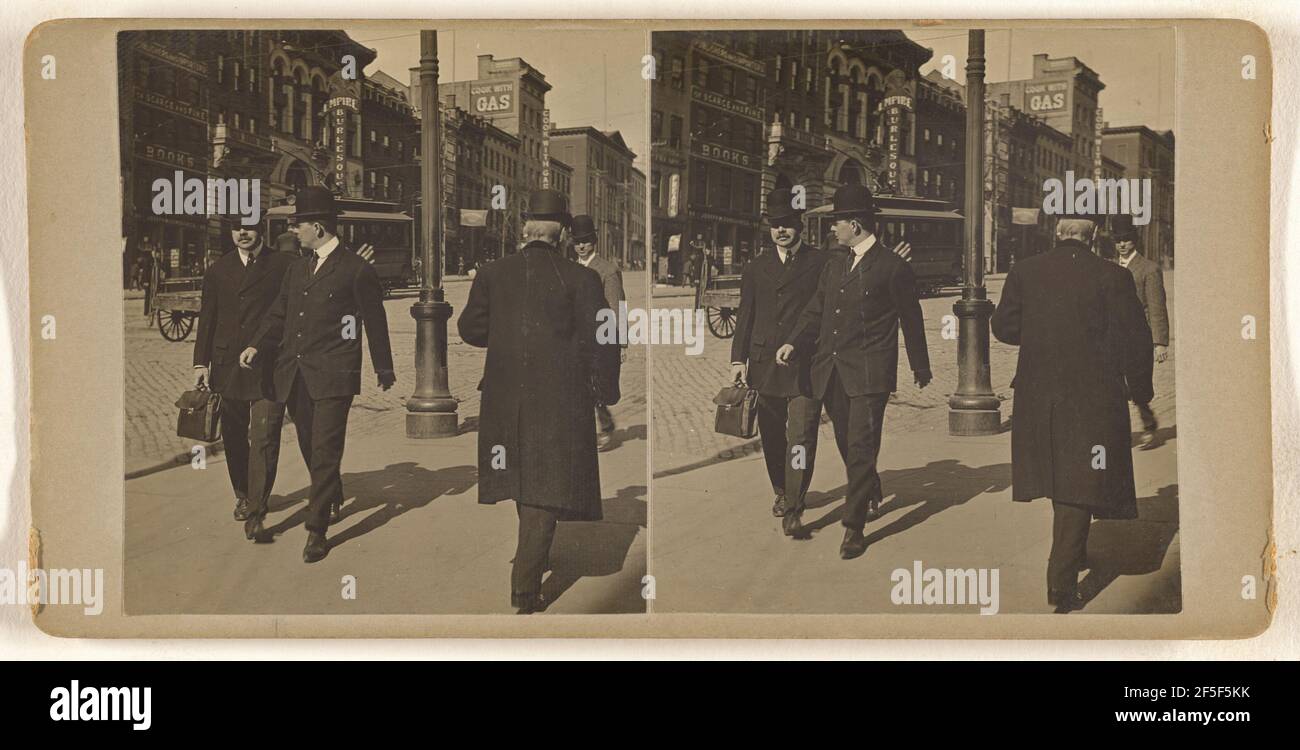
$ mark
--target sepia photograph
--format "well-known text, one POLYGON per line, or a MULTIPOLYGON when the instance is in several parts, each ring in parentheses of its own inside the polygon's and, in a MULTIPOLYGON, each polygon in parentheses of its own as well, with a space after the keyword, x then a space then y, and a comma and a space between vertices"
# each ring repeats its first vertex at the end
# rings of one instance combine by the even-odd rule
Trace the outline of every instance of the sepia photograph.
POLYGON ((1181 611, 1174 321, 1174 36, 1171 29, 944 28, 933 29, 656 31, 651 39, 658 76, 652 85, 650 182, 652 305, 698 318, 709 331, 697 351, 659 346, 651 359, 655 608, 656 613, 1167 614, 1181 611))
POLYGON ((597 311, 645 305, 647 122, 641 66, 643 31, 513 30, 484 25, 433 32, 409 23, 352 30, 126 30, 118 38, 125 384, 125 609, 128 614, 244 614, 643 613, 647 510, 645 351, 596 338, 597 311))

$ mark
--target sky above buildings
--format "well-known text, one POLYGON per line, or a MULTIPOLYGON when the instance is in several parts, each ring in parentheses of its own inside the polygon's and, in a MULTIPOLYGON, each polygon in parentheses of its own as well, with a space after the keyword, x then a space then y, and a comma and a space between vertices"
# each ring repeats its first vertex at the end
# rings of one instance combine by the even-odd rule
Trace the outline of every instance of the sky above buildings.
MULTIPOLYGON (((985 27, 986 80, 994 82, 1027 78, 1032 76, 1032 56, 1042 52, 1053 58, 1076 57, 1098 74, 1105 86, 1098 98, 1105 119, 1111 126, 1146 125, 1156 130, 1172 130, 1175 114, 1174 87, 1175 45, 1172 29, 1000 29, 985 27)), ((922 74, 940 68, 945 55, 953 55, 957 81, 964 84, 968 34, 966 29, 904 30, 908 37, 934 51, 934 56, 921 69, 922 74)))
MULTIPOLYGON (((543 73, 553 88, 546 97, 552 120, 558 126, 592 125, 603 130, 619 130, 637 156, 636 166, 648 173, 648 122, 647 89, 640 73, 647 44, 644 31, 566 29, 559 20, 549 30, 501 30, 502 22, 468 23, 453 31, 439 31, 440 81, 471 80, 477 77, 477 55, 489 53, 499 58, 521 57, 543 73)), ((1157 130, 1172 129, 1175 111, 1174 90, 1175 47, 1173 30, 1026 28, 1011 29, 986 27, 987 80, 993 82, 1030 77, 1033 54, 1045 53, 1052 57, 1074 56, 1096 71, 1106 86, 1099 96, 1105 119, 1112 126, 1144 124, 1157 130)), ((409 81, 408 69, 419 64, 419 34, 408 24, 374 22, 345 28, 352 38, 378 51, 377 60, 366 69, 369 74, 381 69, 404 83, 409 81)), ((921 68, 922 75, 943 65, 944 55, 953 55, 956 80, 964 84, 967 40, 965 28, 904 29, 909 38, 935 51, 931 60, 921 68)))
MULTIPOLYGON (((648 45, 644 31, 562 29, 559 21, 554 30, 500 30, 501 21, 460 27, 454 31, 438 32, 440 82, 477 79, 477 55, 490 53, 499 59, 520 57, 542 73, 553 89, 545 95, 552 122, 558 127, 590 125, 602 130, 618 130, 637 156, 635 164, 643 173, 649 174, 648 117, 648 90, 641 76, 642 58, 648 45)), ((378 52, 377 60, 365 69, 369 75, 380 69, 402 82, 409 83, 408 68, 419 65, 420 45, 418 31, 413 31, 410 24, 373 23, 344 29, 352 38, 378 52)))

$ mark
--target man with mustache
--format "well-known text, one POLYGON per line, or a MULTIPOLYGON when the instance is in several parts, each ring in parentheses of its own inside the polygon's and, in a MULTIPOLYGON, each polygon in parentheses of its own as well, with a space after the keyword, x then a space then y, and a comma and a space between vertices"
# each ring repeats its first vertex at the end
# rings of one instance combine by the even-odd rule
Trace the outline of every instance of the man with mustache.
POLYGON ((764 253, 746 267, 742 275, 740 307, 732 346, 731 375, 734 382, 746 382, 758 392, 758 423, 768 477, 775 496, 772 514, 782 518, 783 533, 793 536, 798 529, 805 495, 813 472, 822 402, 813 395, 810 376, 811 354, 794 357, 787 368, 777 366, 776 349, 790 334, 816 289, 828 254, 803 241, 802 208, 795 208, 795 196, 790 189, 778 188, 767 197, 767 219, 776 251, 764 253))
POLYGON ((276 407, 272 380, 274 353, 264 358, 255 368, 240 368, 238 358, 277 299, 283 277, 297 257, 265 246, 259 224, 244 225, 238 215, 224 222, 235 247, 206 269, 193 356, 195 387, 205 387, 222 396, 220 416, 227 467, 235 497, 234 520, 247 521, 253 506, 264 506, 274 484, 278 462, 283 410, 276 407))

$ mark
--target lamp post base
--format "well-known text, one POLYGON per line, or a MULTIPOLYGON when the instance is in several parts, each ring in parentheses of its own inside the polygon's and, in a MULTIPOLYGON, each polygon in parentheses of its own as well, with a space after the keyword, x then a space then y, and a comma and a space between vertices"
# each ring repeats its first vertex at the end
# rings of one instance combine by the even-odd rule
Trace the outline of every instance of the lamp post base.
POLYGON ((949 434, 955 436, 977 436, 998 434, 1001 430, 1001 418, 1000 411, 996 409, 987 410, 949 409, 949 434))
POLYGON ((959 320, 958 359, 958 387, 949 399, 949 434, 955 436, 993 435, 1001 431, 1000 401, 992 392, 989 359, 989 320, 994 308, 993 303, 984 298, 985 290, 981 287, 969 287, 963 291, 963 299, 954 303, 953 309, 959 320))
POLYGON ((451 412, 409 412, 406 416, 406 437, 420 439, 448 437, 458 434, 458 415, 453 411, 451 412))
POLYGON ((441 289, 422 290, 420 301, 413 304, 410 313, 416 322, 416 383, 414 393, 407 401, 406 437, 420 439, 456 436, 459 432, 458 403, 451 395, 448 386, 447 357, 447 325, 452 313, 451 306, 441 299, 441 289))

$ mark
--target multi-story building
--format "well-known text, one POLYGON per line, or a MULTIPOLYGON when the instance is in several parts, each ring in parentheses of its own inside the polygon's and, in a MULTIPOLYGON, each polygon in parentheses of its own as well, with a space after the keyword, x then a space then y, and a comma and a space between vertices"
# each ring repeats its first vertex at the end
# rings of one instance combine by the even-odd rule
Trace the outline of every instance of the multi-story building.
POLYGON ((258 179, 263 210, 282 201, 298 187, 312 184, 329 185, 345 195, 360 197, 362 189, 361 124, 362 69, 375 59, 375 53, 338 31, 142 31, 119 36, 121 155, 125 252, 124 265, 134 264, 140 253, 159 249, 169 275, 198 275, 227 245, 218 215, 153 215, 150 203, 153 180, 181 171, 185 178, 258 179), (343 57, 354 58, 356 77, 344 76, 343 57))
POLYGON ((963 205, 964 195, 966 111, 963 86, 943 76, 937 71, 932 71, 917 81, 916 114, 917 129, 916 150, 917 169, 919 177, 917 195, 949 201, 960 211, 963 205))
MULTIPOLYGON (((570 205, 572 214, 588 214, 595 220, 598 232, 597 251, 602 256, 628 265, 632 262, 633 223, 629 220, 638 184, 633 165, 637 155, 627 146, 619 131, 602 131, 590 126, 554 128, 550 131, 550 152, 572 168, 573 186, 570 205)), ((637 226, 642 226, 644 221, 642 208, 637 226)), ((644 195, 644 177, 641 175, 640 190, 644 195)))
POLYGON ((646 263, 646 190, 647 186, 645 174, 635 166, 631 170, 631 188, 628 195, 629 259, 632 264, 644 268, 646 263))
POLYGON ((396 203, 404 210, 410 210, 420 185, 420 170, 414 157, 420 137, 420 121, 411 105, 407 86, 382 71, 377 71, 363 81, 361 108, 363 127, 361 156, 364 167, 362 195, 370 199, 396 203))
POLYGON ((1042 118, 1048 125, 1067 135, 1071 141, 1071 169, 1079 176, 1093 176, 1095 155, 1101 147, 1096 131, 1098 96, 1105 86, 1095 71, 1074 57, 1050 58, 1046 53, 1033 56, 1033 69, 1031 78, 989 83, 987 90, 990 99, 1007 94, 1011 105, 1028 114, 1042 118))
POLYGON ((722 264, 754 254, 767 241, 762 221, 762 195, 778 185, 801 186, 808 208, 828 202, 835 189, 845 183, 868 184, 878 192, 913 195, 918 191, 915 122, 918 68, 932 53, 897 31, 810 31, 658 32, 653 37, 657 76, 652 89, 651 134, 657 149, 652 155, 651 204, 655 221, 654 253, 672 253, 675 249, 698 248, 714 253, 722 264), (680 130, 674 123, 684 116, 680 130))
POLYGON ((489 53, 477 57, 477 78, 473 80, 439 83, 440 100, 454 95, 457 104, 471 113, 484 118, 519 141, 517 160, 519 186, 527 192, 541 187, 544 158, 542 141, 544 129, 545 95, 551 88, 543 73, 520 58, 496 59, 489 53))
POLYGON ((1104 130, 1102 148, 1106 157, 1123 166, 1125 178, 1151 179, 1152 193, 1151 221, 1140 229, 1142 252, 1167 269, 1174 266, 1174 162, 1175 140, 1172 131, 1154 131, 1144 125, 1119 127, 1109 127, 1104 130))

